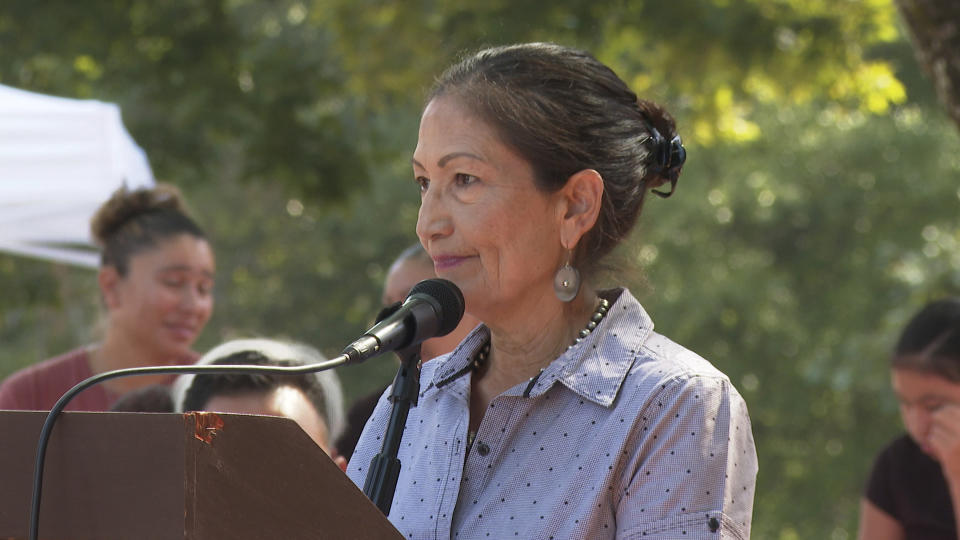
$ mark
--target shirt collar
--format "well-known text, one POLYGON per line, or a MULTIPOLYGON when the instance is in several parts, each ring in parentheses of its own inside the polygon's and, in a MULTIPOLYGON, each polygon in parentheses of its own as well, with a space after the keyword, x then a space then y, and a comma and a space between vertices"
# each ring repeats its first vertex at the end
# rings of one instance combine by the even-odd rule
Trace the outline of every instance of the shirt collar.
MULTIPOLYGON (((591 333, 579 343, 571 347, 544 369, 528 392, 529 397, 539 396, 551 388, 558 381, 583 398, 606 407, 611 406, 644 341, 649 337, 653 329, 652 319, 627 289, 615 289, 601 293, 608 298, 615 298, 605 317, 591 333)), ((489 329, 483 324, 476 328, 448 355, 434 360, 437 366, 424 393, 433 388, 439 388, 459 378, 469 370, 472 359, 489 338, 489 329)), ((509 395, 522 395, 528 384, 524 382, 505 393, 509 395)))
POLYGON ((557 381, 585 399, 607 407, 612 405, 644 342, 653 331, 653 321, 627 289, 616 289, 601 293, 608 298, 616 297, 603 320, 586 338, 566 351, 563 355, 548 366, 530 393, 531 397, 544 393, 557 381))
POLYGON ((490 339, 489 329, 481 323, 452 351, 446 355, 442 355, 428 363, 437 366, 429 380, 431 381, 425 391, 433 387, 442 387, 463 375, 470 369, 472 361, 477 353, 490 339))

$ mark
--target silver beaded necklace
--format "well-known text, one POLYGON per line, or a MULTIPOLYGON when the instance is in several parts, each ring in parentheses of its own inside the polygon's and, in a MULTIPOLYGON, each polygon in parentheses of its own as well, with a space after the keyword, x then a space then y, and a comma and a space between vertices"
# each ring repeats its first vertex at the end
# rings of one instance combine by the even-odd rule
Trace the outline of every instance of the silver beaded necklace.
MULTIPOLYGON (((593 331, 608 312, 610 305, 609 301, 600 297, 597 307, 591 316, 586 326, 578 332, 578 337, 567 348, 568 350, 581 342, 593 331)), ((490 341, 487 340, 474 357, 471 362, 472 371, 476 371, 482 368, 486 363, 489 356, 490 348, 490 341)))
MULTIPOLYGON (((610 302, 604 298, 600 298, 596 309, 591 316, 585 328, 581 329, 578 333, 578 337, 567 347, 567 351, 581 342, 595 329, 605 316, 609 310, 610 302)), ((485 365, 490 353, 490 341, 487 340, 474 357, 471 362, 471 369, 475 372, 483 368, 485 365)), ((466 452, 469 453, 476 438, 477 433, 473 430, 468 430, 466 452)), ((542 368, 539 373, 534 377, 530 379, 530 384, 528 384, 528 391, 532 384, 542 373, 542 368)))

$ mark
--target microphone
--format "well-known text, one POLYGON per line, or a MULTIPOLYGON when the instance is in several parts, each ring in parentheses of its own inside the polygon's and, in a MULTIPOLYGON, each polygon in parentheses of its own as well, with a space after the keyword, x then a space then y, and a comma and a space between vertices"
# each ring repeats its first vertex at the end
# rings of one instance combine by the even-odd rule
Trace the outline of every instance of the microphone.
POLYGON ((339 367, 349 363, 357 363, 384 352, 403 349, 418 344, 427 339, 448 334, 457 327, 464 313, 465 303, 461 292, 452 282, 438 278, 422 281, 414 286, 404 302, 392 312, 390 307, 382 312, 384 319, 376 324, 363 336, 347 347, 339 357, 323 362, 299 366, 209 365, 175 366, 151 366, 108 371, 85 379, 64 393, 49 412, 40 433, 34 467, 33 490, 30 508, 29 540, 36 540, 39 536, 39 522, 46 451, 54 425, 60 414, 74 397, 87 388, 110 379, 132 376, 157 374, 254 373, 277 373, 301 375, 339 367))
POLYGON ((348 356, 350 363, 357 363, 385 352, 404 349, 434 337, 446 335, 455 329, 463 316, 465 305, 463 295, 456 285, 447 280, 436 278, 419 282, 413 287, 401 306, 373 326, 362 336, 346 347, 341 354, 348 356))

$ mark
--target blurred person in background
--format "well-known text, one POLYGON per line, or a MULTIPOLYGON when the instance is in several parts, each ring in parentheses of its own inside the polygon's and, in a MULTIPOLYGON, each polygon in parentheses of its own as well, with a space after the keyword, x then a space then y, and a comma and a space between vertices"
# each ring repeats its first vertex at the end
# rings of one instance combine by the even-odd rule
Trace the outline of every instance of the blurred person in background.
MULTIPOLYGON (((417 243, 404 250, 392 264, 385 280, 382 302, 382 307, 387 307, 405 300, 413 286, 421 281, 437 277, 434 270, 433 261, 424 249, 421 244, 417 243)), ((458 326, 448 334, 426 340, 421 345, 421 359, 425 362, 451 351, 480 322, 473 317, 465 314, 458 326)))
MULTIPOLYGON (((183 375, 173 384, 172 395, 177 412, 206 411, 286 417, 295 421, 301 428, 344 471, 346 467, 346 459, 338 456, 332 443, 345 427, 342 387, 333 369, 304 375, 262 374, 244 374, 238 373, 183 375)), ((298 366, 323 362, 327 359, 316 349, 305 344, 258 338, 232 340, 217 346, 204 355, 196 364, 201 365, 247 364, 261 366, 298 366)))
POLYGON ((126 393, 111 405, 109 412, 146 412, 167 413, 176 412, 171 393, 171 388, 169 384, 153 384, 126 393))
MULTIPOLYGON (((0 383, 0 409, 49 410, 63 394, 77 383, 94 375, 122 368, 191 364, 199 357, 191 348, 210 318, 214 303, 214 254, 205 234, 188 213, 181 194, 173 185, 160 184, 154 187, 134 190, 119 189, 98 210, 91 221, 91 232, 101 251, 101 263, 97 278, 105 311, 105 332, 101 342, 84 346, 16 372, 0 383)), ((124 393, 154 384, 169 383, 173 378, 164 376, 144 376, 113 379, 86 389, 67 405, 66 410, 105 411, 124 393)))
POLYGON ((900 405, 900 410, 906 433, 892 441, 876 458, 861 503, 859 540, 958 540, 957 517, 960 513, 960 298, 949 298, 929 303, 907 323, 893 351, 891 363, 892 386, 900 405))

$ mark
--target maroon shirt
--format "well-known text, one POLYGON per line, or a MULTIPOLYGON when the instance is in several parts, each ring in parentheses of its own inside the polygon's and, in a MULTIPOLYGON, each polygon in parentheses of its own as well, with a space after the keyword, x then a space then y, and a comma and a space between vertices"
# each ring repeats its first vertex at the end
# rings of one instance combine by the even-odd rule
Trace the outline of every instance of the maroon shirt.
MULTIPOLYGON (((15 410, 50 410, 63 394, 78 383, 94 375, 90 367, 88 350, 84 347, 39 363, 16 372, 0 383, 0 409, 15 410)), ((106 411, 120 397, 99 384, 86 389, 74 398, 67 406, 65 410, 72 411, 106 411)))
POLYGON ((948 486, 939 463, 923 452, 909 436, 905 435, 894 440, 877 457, 867 484, 865 495, 870 502, 896 520, 903 527, 906 540, 955 540, 957 536, 955 520, 948 486))

